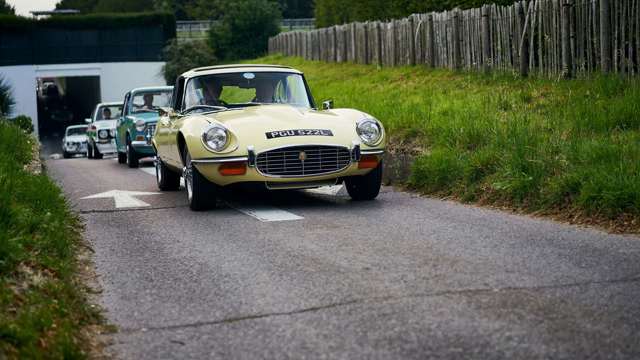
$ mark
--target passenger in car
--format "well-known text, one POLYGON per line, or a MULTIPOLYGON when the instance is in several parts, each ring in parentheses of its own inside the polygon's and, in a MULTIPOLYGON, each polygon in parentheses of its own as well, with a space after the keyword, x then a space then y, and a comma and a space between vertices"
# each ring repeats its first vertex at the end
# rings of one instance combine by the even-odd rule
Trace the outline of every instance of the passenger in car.
POLYGON ((105 107, 102 112, 103 121, 104 120, 111 120, 111 115, 112 117, 111 110, 107 107, 105 107))

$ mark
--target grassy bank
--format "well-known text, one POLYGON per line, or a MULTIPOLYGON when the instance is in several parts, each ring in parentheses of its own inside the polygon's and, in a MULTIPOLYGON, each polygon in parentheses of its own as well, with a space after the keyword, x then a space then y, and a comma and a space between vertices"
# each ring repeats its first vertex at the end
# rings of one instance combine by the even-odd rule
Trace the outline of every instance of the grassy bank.
POLYGON ((85 358, 81 333, 82 326, 98 322, 99 314, 88 305, 84 293, 84 287, 76 278, 78 267, 75 257, 80 241, 81 225, 76 217, 71 214, 59 188, 45 175, 35 175, 23 169, 32 159, 33 139, 17 127, 0 120, 0 358, 85 358))
POLYGON ((384 68, 351 64, 332 64, 272 56, 253 61, 260 63, 276 63, 290 65, 305 72, 317 102, 331 98, 337 106, 358 108, 380 118, 392 136, 391 147, 414 151, 420 154, 414 164, 409 184, 426 193, 457 198, 463 201, 504 206, 528 212, 546 213, 583 221, 594 221, 620 227, 626 231, 638 231, 640 214, 640 81, 610 77, 565 81, 533 78, 523 79, 507 74, 491 75, 434 70, 418 67, 384 68))

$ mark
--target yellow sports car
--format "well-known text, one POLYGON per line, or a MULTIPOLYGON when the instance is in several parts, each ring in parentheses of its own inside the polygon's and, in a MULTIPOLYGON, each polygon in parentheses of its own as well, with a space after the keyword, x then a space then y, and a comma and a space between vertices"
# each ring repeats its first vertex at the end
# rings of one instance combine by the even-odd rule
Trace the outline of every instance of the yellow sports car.
POLYGON ((220 187, 245 183, 259 183, 269 189, 303 189, 343 183, 353 200, 370 200, 377 196, 381 187, 382 158, 385 148, 385 133, 382 124, 372 116, 354 109, 333 109, 330 101, 324 102, 321 109, 317 108, 304 77, 300 71, 284 66, 262 65, 228 65, 193 69, 178 77, 173 93, 172 108, 163 108, 152 141, 156 154, 156 173, 158 186, 162 191, 179 189, 180 176, 184 176, 190 208, 194 210, 204 210, 215 206, 217 193, 220 187))

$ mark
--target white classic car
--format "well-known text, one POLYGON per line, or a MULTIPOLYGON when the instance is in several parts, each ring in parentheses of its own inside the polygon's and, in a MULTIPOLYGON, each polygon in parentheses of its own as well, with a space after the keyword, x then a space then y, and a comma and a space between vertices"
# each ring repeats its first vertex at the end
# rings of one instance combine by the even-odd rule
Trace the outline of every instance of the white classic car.
POLYGON ((86 134, 87 130, 87 125, 74 125, 66 128, 64 137, 62 140, 63 158, 70 158, 74 155, 79 154, 85 154, 87 146, 87 138, 86 134))
POLYGON ((87 148, 86 152, 89 159, 101 159, 104 154, 116 153, 116 145, 115 141, 117 120, 121 115, 123 105, 122 102, 111 102, 107 103, 101 103, 97 104, 91 118, 84 119, 89 126, 87 133, 87 148))

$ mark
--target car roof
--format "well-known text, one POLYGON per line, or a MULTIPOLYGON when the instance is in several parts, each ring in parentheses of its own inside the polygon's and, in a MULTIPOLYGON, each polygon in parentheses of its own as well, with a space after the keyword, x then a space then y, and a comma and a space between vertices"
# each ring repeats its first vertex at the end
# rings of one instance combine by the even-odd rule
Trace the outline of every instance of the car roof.
POLYGON ((102 103, 99 103, 98 102, 97 107, 108 106, 118 106, 118 105, 122 106, 123 104, 123 102, 106 102, 102 103))
POLYGON ((168 90, 171 91, 173 90, 173 86, 157 86, 153 87, 143 87, 132 89, 131 92, 132 93, 146 92, 153 91, 164 91, 168 90))
POLYGON ((196 76, 230 73, 241 71, 254 72, 281 72, 302 74, 302 72, 287 66, 263 64, 232 64, 228 65, 223 65, 203 67, 192 69, 182 74, 183 77, 188 78, 196 76))

